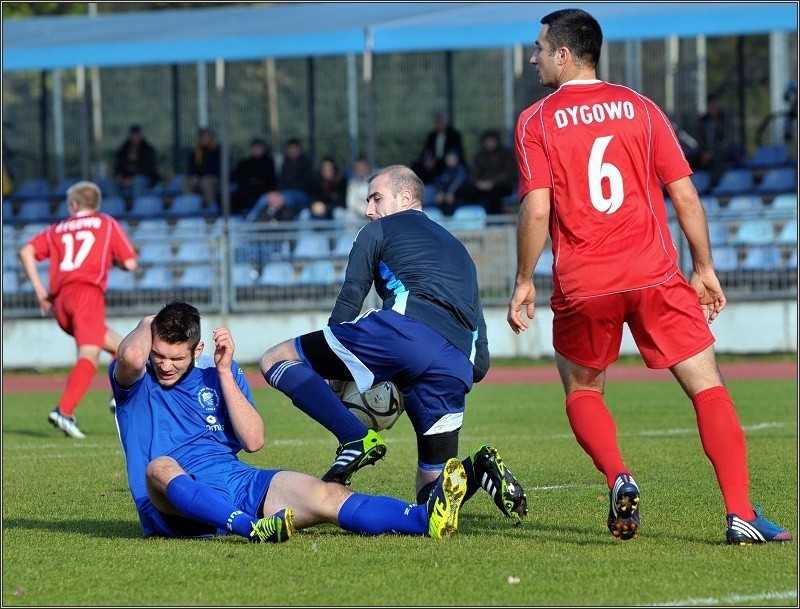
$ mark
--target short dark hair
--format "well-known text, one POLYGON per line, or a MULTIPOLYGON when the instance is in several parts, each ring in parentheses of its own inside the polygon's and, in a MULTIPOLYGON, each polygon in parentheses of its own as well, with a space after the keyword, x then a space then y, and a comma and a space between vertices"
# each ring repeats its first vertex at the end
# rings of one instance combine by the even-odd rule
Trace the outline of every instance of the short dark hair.
POLYGON ((165 305, 156 315, 151 324, 152 335, 171 345, 188 343, 191 352, 195 350, 200 341, 200 314, 197 308, 190 304, 180 300, 173 300, 165 305))
POLYGON ((548 31, 545 37, 553 49, 564 47, 569 48, 575 58, 576 62, 595 67, 599 61, 603 38, 602 30, 596 19, 589 13, 581 9, 562 9, 550 13, 543 18, 540 23, 549 26, 548 31))

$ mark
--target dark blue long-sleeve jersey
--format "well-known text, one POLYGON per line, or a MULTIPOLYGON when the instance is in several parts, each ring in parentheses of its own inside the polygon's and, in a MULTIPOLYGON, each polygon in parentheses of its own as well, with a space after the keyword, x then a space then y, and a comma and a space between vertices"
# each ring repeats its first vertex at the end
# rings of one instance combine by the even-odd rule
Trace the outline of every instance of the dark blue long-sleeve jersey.
POLYGON ((345 279, 328 322, 329 326, 356 318, 360 314, 365 299, 374 283, 376 292, 383 301, 383 309, 391 309, 433 328, 471 359, 474 365, 473 379, 476 383, 483 378, 489 367, 488 343, 475 265, 464 245, 447 230, 429 218, 421 210, 407 210, 372 221, 359 231, 349 255, 345 279))

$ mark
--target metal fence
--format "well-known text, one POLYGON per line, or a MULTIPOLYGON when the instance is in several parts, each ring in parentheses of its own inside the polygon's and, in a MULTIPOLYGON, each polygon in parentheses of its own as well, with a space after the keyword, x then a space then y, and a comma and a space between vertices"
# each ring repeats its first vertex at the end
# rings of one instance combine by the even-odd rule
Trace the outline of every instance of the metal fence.
MULTIPOLYGON (((352 242, 361 223, 347 218, 331 221, 301 221, 274 225, 205 218, 158 219, 123 222, 140 256, 140 267, 134 274, 112 269, 107 296, 109 316, 144 315, 173 298, 184 298, 196 304, 201 311, 235 313, 304 310, 330 310, 338 293, 352 242)), ((729 300, 797 299, 797 193, 785 193, 773 196, 756 196, 747 209, 732 197, 705 197, 716 267, 729 300)), ((484 306, 506 306, 513 287, 516 251, 516 225, 514 215, 437 219, 463 242, 476 263, 484 306)), ((38 307, 15 250, 43 225, 34 223, 20 226, 4 224, 3 318, 38 317, 38 307)), ((551 255, 548 247, 533 274, 540 306, 547 304, 552 288, 551 255)), ((684 273, 688 276, 692 269, 686 242, 672 213, 670 223, 684 273)), ((39 270, 46 280, 47 266, 44 262, 39 270)), ((379 304, 373 292, 367 305, 379 304)))
MULTIPOLYGON (((258 135, 268 140, 276 154, 287 137, 299 137, 315 161, 330 155, 344 168, 359 153, 373 153, 376 164, 410 163, 418 156, 435 111, 448 110, 457 129, 461 130, 468 159, 478 151, 480 133, 493 128, 510 138, 516 116, 526 106, 546 94, 528 63, 532 48, 376 55, 374 59, 374 79, 369 87, 360 78, 364 60, 359 56, 273 59, 233 62, 227 65, 227 125, 232 163, 245 156, 251 138, 258 135)), ((52 185, 69 176, 98 180, 108 173, 116 148, 123 142, 131 123, 139 123, 159 154, 159 168, 165 184, 176 174, 184 171, 199 125, 220 129, 221 101, 214 87, 214 67, 211 63, 98 69, 96 78, 83 89, 75 70, 9 73, 3 75, 3 159, 17 185, 30 178, 46 177, 52 185)), ((605 46, 598 75, 637 88, 660 104, 685 130, 697 137, 699 116, 704 108, 706 92, 718 93, 737 120, 736 128, 748 153, 774 136, 760 128, 764 120, 776 111, 770 78, 771 54, 770 35, 681 39, 676 47, 666 40, 611 42, 605 46)), ((794 32, 781 43, 790 65, 776 79, 791 82, 797 72, 797 36, 794 32)))

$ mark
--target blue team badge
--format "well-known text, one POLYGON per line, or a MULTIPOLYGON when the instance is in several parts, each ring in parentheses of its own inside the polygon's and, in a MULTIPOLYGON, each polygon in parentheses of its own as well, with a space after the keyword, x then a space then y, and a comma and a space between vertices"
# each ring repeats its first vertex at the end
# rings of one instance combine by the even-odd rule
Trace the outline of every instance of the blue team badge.
POLYGON ((219 404, 219 399, 217 393, 212 389, 208 387, 203 387, 198 393, 198 401, 205 410, 216 411, 219 404))

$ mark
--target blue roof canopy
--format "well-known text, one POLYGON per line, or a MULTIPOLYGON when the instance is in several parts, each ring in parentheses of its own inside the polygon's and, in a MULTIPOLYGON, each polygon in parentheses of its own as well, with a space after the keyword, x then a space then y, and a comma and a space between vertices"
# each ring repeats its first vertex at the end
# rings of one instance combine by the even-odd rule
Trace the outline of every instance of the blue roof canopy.
POLYGON ((370 38, 376 53, 472 49, 510 46, 516 44, 531 45, 537 34, 541 17, 554 10, 570 7, 585 8, 597 18, 603 28, 605 40, 656 39, 677 35, 681 37, 753 34, 774 31, 797 31, 798 7, 797 2, 637 2, 579 3, 429 2, 342 2, 334 3, 298 3, 105 14, 94 16, 67 16, 3 20, 3 71, 46 70, 80 65, 104 67, 197 62, 221 59, 230 61, 277 57, 298 57, 362 53, 370 38))

